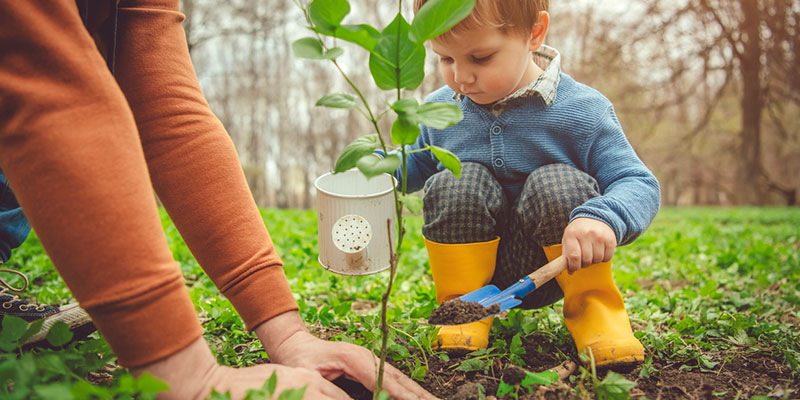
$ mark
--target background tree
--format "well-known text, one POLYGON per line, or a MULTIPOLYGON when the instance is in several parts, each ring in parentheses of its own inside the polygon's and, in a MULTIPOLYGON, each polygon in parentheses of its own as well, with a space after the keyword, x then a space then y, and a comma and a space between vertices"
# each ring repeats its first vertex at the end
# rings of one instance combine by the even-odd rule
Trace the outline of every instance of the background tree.
POLYGON ((669 96, 659 96, 655 103, 658 108, 670 104, 686 107, 693 125, 682 137, 683 150, 702 142, 712 147, 711 160, 724 161, 732 172, 732 180, 726 173, 709 175, 717 184, 702 179, 694 183, 714 187, 725 181, 733 204, 761 204, 775 202, 797 205, 798 174, 797 128, 798 84, 797 62, 799 45, 800 5, 790 0, 690 0, 679 3, 656 0, 649 0, 633 20, 637 22, 628 42, 631 53, 649 56, 639 58, 641 66, 660 66, 664 79, 653 83, 650 90, 672 86, 671 90, 655 91, 669 96), (733 120, 738 126, 731 140, 724 140, 733 120), (712 154, 714 150, 732 150, 729 159, 712 154), (738 110, 731 109, 731 98, 738 98, 738 110), (707 141, 711 136, 717 136, 715 141, 707 141))
MULTIPOLYGON (((622 124, 635 150, 661 181, 664 205, 719 204, 798 204, 797 191, 800 186, 800 76, 798 66, 800 4, 795 0, 644 0, 640 1, 584 0, 551 1, 552 26, 546 42, 561 51, 563 71, 601 91, 615 104, 622 124)), ((301 14, 285 0, 236 0, 221 3, 208 0, 184 0, 185 24, 191 52, 206 96, 232 137, 258 204, 264 206, 313 208, 313 179, 332 168, 336 155, 350 141, 371 130, 366 121, 348 112, 333 113, 313 107, 318 94, 347 90, 332 70, 293 59, 289 47, 292 41, 307 35, 301 14)), ((365 0, 352 0, 352 15, 375 25, 395 12, 393 5, 365 0)), ((412 94, 420 99, 443 83, 437 72, 436 57, 429 51, 425 82, 412 94)), ((348 53, 339 61, 347 73, 360 87, 369 87, 370 74, 348 53)), ((382 94, 369 92, 364 94, 371 102, 382 94)))

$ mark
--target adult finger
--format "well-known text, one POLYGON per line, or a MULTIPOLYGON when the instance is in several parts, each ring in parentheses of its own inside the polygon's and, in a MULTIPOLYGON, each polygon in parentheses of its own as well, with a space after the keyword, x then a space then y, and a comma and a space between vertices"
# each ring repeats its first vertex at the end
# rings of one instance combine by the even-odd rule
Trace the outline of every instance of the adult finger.
POLYGON ((247 390, 260 387, 273 373, 277 374, 276 396, 287 390, 305 388, 303 398, 333 400, 346 400, 351 398, 345 392, 324 378, 316 371, 304 368, 289 367, 273 364, 265 364, 246 368, 235 368, 223 367, 217 375, 211 378, 211 386, 217 388, 218 392, 230 391, 233 399, 243 398, 247 390))
MULTIPOLYGON (((375 390, 376 382, 375 383, 376 372, 379 365, 379 359, 370 351, 364 347, 348 344, 340 343, 348 347, 341 346, 341 349, 346 351, 345 361, 347 365, 347 370, 346 374, 353 379, 361 383, 369 390, 375 390)), ((403 400, 420 399, 437 399, 435 397, 391 365, 386 362, 384 370, 383 390, 387 391, 392 398, 403 400)))
POLYGON ((384 384, 385 390, 391 394, 394 393, 406 393, 410 395, 409 399, 436 399, 436 397, 430 393, 400 371, 387 363, 385 367, 384 384))

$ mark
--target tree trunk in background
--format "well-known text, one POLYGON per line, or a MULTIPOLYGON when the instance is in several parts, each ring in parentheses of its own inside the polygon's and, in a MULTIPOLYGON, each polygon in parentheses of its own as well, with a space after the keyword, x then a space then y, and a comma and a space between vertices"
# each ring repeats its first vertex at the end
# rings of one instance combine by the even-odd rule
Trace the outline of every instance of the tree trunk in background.
POLYGON ((741 26, 743 50, 739 56, 743 91, 741 101, 741 108, 742 116, 739 149, 739 163, 736 176, 737 202, 741 204, 760 204, 762 190, 760 169, 761 161, 761 123, 764 104, 763 88, 761 74, 762 68, 761 30, 761 17, 759 8, 756 0, 743 0, 741 5, 744 20, 741 26))

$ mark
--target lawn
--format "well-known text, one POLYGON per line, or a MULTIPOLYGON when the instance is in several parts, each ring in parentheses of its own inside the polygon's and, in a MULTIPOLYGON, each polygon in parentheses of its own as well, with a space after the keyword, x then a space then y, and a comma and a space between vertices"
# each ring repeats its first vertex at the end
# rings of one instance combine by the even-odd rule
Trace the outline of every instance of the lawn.
MULTIPOLYGON (((420 233, 421 217, 407 218, 407 236, 388 315, 392 323, 389 361, 441 398, 468 398, 482 394, 504 398, 701 398, 705 399, 800 398, 800 241, 800 208, 693 208, 662 210, 648 231, 633 244, 617 249, 613 268, 616 280, 625 298, 632 324, 648 352, 645 364, 632 370, 610 373, 579 367, 570 375, 556 380, 544 370, 569 367, 580 361, 561 317, 561 302, 536 311, 512 310, 494 322, 489 349, 455 357, 429 349, 436 329, 425 322, 435 305, 435 294, 420 233)), ((314 333, 326 339, 351 342, 377 349, 380 341, 379 303, 388 273, 362 277, 337 276, 323 269, 317 261, 315 211, 264 209, 262 214, 282 258, 302 316, 314 333)), ((65 349, 0 353, 0 398, 102 398, 149 397, 160 385, 151 379, 134 379, 123 369, 117 368, 105 342, 95 333, 90 340, 68 345, 65 349)), ((233 366, 266 362, 266 355, 252 334, 245 332, 239 316, 203 273, 165 214, 162 220, 175 258, 180 264, 209 341, 219 361, 233 366)), ((33 280, 25 296, 42 303, 59 303, 71 298, 34 235, 14 255, 9 267, 21 270, 33 280)), ((0 344, 7 351, 22 333, 4 323, 0 344)), ((339 381, 356 398, 368 397, 362 387, 339 381)), ((63 333, 53 332, 54 340, 64 340, 63 333)))

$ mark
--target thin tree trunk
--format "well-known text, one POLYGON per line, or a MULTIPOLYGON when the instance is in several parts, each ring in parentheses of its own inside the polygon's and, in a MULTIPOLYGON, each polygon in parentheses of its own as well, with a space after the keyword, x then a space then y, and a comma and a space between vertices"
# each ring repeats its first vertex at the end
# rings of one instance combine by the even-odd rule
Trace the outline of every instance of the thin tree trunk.
POLYGON ((764 107, 763 89, 761 79, 761 72, 762 68, 761 59, 762 53, 760 31, 761 18, 757 0, 743 0, 742 4, 744 19, 742 26, 743 30, 743 51, 740 58, 743 90, 741 101, 742 116, 739 149, 739 163, 737 173, 737 195, 739 204, 759 204, 762 199, 759 182, 760 176, 760 143, 762 111, 764 107))

